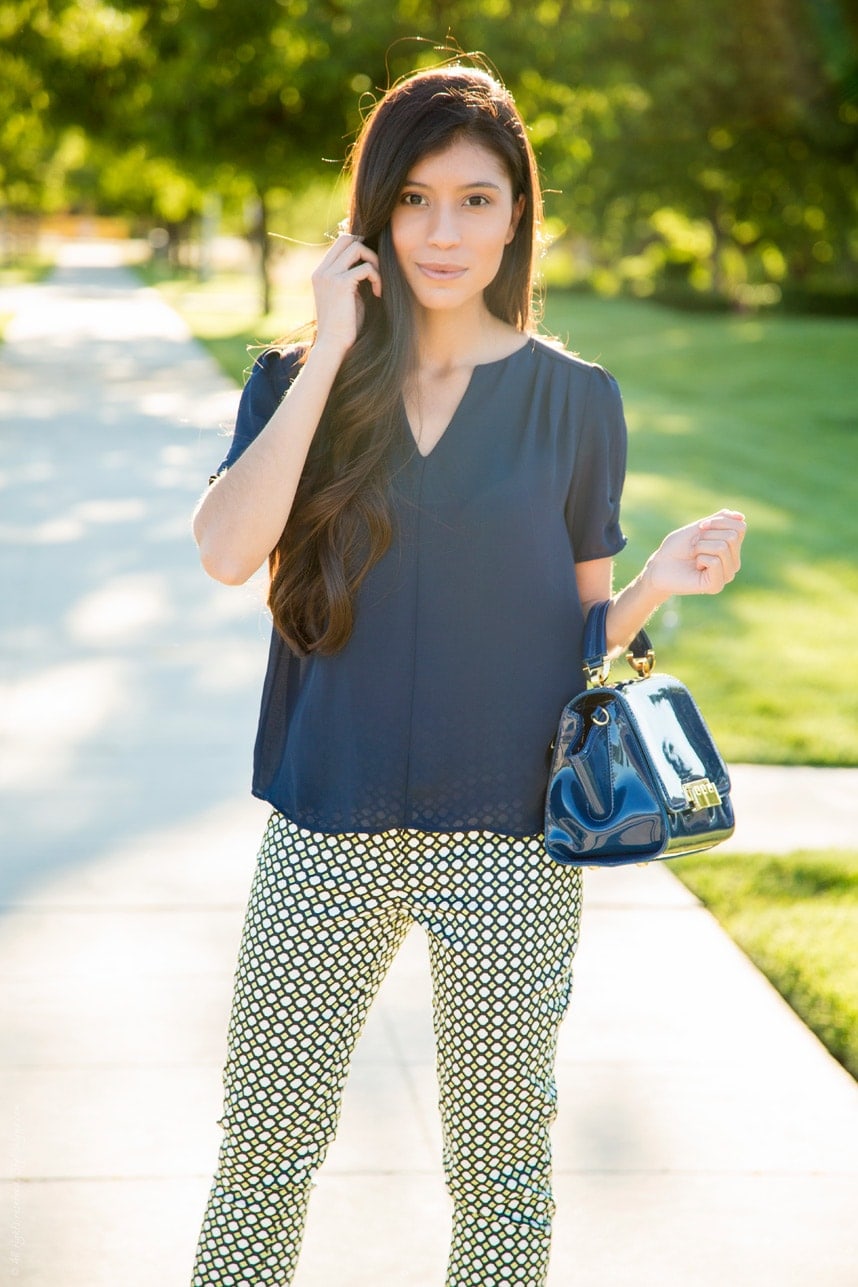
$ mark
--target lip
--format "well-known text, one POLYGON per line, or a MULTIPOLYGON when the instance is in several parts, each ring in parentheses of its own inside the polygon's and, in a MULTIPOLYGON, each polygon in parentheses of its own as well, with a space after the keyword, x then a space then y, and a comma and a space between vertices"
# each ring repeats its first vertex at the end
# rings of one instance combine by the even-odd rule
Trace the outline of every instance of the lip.
POLYGON ((456 280, 465 274, 467 270, 464 266, 451 263, 423 262, 418 262, 416 266, 421 273, 433 280, 456 280))

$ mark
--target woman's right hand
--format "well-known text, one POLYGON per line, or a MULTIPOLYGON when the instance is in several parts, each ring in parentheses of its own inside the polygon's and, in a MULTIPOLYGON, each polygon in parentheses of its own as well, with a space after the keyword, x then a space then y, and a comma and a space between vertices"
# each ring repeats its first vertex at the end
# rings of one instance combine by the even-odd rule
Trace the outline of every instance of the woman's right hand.
POLYGON ((341 349, 343 355, 354 343, 363 322, 364 306, 359 290, 360 282, 368 281, 375 296, 381 298, 382 286, 377 254, 366 246, 361 239, 350 234, 341 234, 333 243, 312 276, 312 282, 315 296, 317 329, 316 342, 341 349))

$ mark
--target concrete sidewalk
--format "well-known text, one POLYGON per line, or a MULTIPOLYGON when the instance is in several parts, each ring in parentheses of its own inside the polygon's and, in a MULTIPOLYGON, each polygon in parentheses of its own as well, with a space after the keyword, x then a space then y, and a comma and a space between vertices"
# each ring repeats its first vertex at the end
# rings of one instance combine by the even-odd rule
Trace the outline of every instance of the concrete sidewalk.
MULTIPOLYGON (((219 1140, 220 1078, 233 964, 265 806, 249 798, 249 760, 267 641, 260 587, 231 591, 206 582, 186 530, 193 501, 224 450, 217 428, 230 423, 238 397, 168 309, 99 247, 70 247, 53 280, 22 292, 0 359, 3 617, 0 629, 5 733, 0 964, 3 1049, 0 1067, 0 1281, 47 1287, 184 1287, 219 1140)), ((858 1089, 667 869, 656 867, 587 875, 587 903, 572 1012, 563 1029, 558 1070, 561 1111, 554 1135, 558 1204, 551 1287, 852 1287, 858 1280, 858 1089)), ((358 1050, 338 1138, 317 1186, 297 1287, 441 1287, 450 1215, 440 1173, 425 946, 415 932, 395 962, 358 1050)), ((735 772, 739 847, 792 849, 805 844, 854 845, 858 830, 858 771, 739 769, 735 772), (815 795, 831 824, 824 836, 806 800, 815 795)))

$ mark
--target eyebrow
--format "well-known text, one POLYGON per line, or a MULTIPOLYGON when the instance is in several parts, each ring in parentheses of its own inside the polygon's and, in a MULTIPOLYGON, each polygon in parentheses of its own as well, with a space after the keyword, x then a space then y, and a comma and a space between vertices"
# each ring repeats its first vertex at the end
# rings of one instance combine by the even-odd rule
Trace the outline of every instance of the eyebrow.
MULTIPOLYGON (((501 191, 500 185, 492 181, 485 180, 474 181, 461 185, 459 189, 463 191, 472 188, 489 188, 497 191, 501 191)), ((407 178, 404 186, 414 187, 418 187, 426 189, 431 188, 431 185, 407 178)))

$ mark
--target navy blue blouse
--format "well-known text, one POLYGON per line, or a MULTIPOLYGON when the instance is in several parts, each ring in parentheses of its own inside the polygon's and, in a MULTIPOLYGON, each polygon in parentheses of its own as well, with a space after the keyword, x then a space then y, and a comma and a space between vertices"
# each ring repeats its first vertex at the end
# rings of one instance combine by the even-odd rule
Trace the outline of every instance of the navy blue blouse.
MULTIPOLYGON (((430 832, 482 830, 511 835, 533 835, 542 831, 549 748, 562 706, 582 687, 582 620, 574 563, 615 555, 624 545, 618 512, 626 460, 626 431, 619 390, 610 374, 536 338, 509 356, 477 367, 444 435, 426 458, 418 453, 404 412, 390 462, 394 543, 367 576, 357 596, 355 627, 346 647, 334 655, 297 658, 273 630, 254 759, 253 792, 305 829, 333 833, 412 828, 430 832)), ((242 395, 234 438, 221 469, 229 467, 266 424, 296 373, 296 351, 268 351, 257 361, 242 395)))

